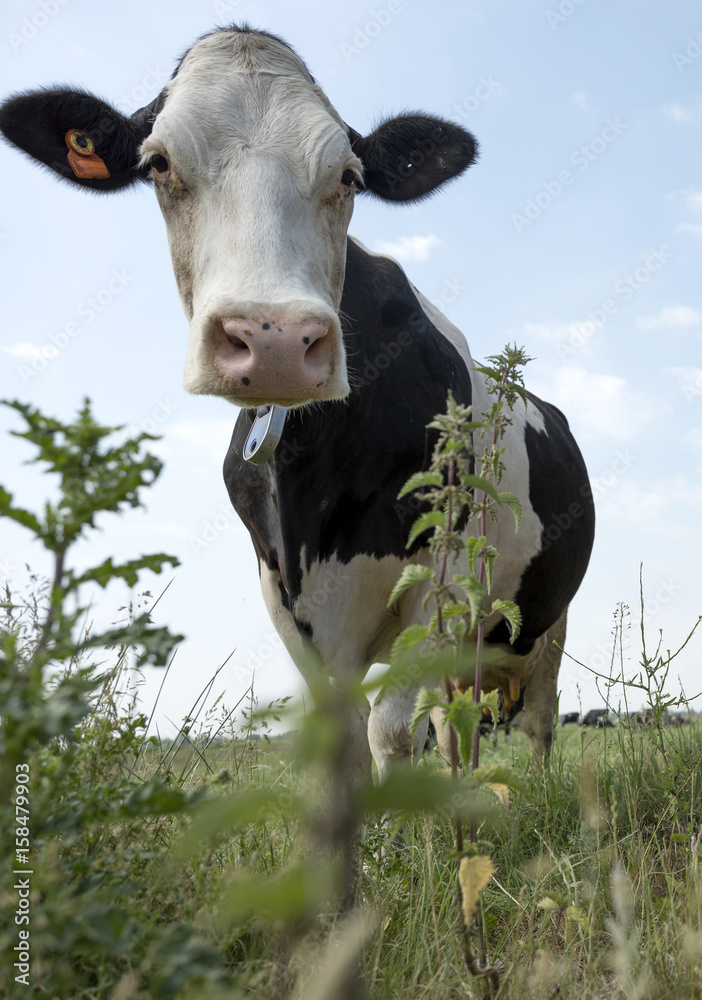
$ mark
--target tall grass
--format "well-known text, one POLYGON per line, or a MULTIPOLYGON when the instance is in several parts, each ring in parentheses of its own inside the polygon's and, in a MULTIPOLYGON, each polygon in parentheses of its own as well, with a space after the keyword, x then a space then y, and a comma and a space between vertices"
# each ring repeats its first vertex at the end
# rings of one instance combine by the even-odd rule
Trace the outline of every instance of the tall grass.
MULTIPOLYGON (((196 708, 187 736, 159 743, 145 737, 145 723, 126 689, 126 664, 105 673, 89 700, 90 711, 68 736, 49 741, 36 756, 35 810, 44 825, 34 831, 33 973, 52 995, 75 998, 227 997, 334 997, 332 977, 317 983, 338 918, 331 892, 309 890, 310 908, 304 913, 299 896, 277 912, 266 903, 266 887, 296 864, 314 861, 314 849, 303 838, 297 802, 309 791, 293 738, 262 740, 254 716, 218 708, 217 724, 196 708), (240 797, 276 792, 278 808, 240 822, 228 804, 240 797), (202 837, 201 810, 214 802, 224 804, 225 813, 215 813, 210 837, 202 837), (224 718, 228 727, 212 738, 224 718), (258 885, 258 901, 247 896, 258 885)), ((561 729, 548 765, 532 762, 526 737, 516 731, 510 744, 484 745, 483 761, 511 764, 520 774, 526 791, 513 794, 508 810, 487 790, 480 793, 490 801, 478 835, 490 841, 497 873, 483 893, 485 928, 501 965, 499 998, 695 997, 702 989, 702 888, 698 847, 702 816, 702 728, 698 721, 667 731, 664 758, 651 728, 561 729)), ((360 947, 360 995, 376 998, 481 997, 481 983, 467 978, 458 934, 452 820, 449 812, 414 817, 405 830, 406 849, 381 853, 387 834, 380 822, 371 823, 362 852, 358 893, 371 930, 360 947)), ((2 971, 3 996, 26 996, 25 987, 12 983, 7 956, 2 971)), ((444 766, 434 750, 418 767, 435 772, 444 766)), ((15 930, 6 925, 1 941, 9 949, 15 930)))

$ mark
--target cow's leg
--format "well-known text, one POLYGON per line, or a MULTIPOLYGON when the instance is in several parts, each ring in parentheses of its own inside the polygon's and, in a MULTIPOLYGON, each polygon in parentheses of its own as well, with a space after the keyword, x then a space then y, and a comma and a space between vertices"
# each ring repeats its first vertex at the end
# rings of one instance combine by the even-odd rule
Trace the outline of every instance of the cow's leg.
POLYGON ((336 720, 340 737, 340 753, 335 765, 344 784, 357 787, 371 779, 372 762, 367 733, 370 705, 365 696, 349 696, 344 689, 344 676, 358 679, 365 671, 365 665, 359 665, 355 672, 352 665, 344 664, 344 670, 336 669, 334 663, 322 663, 318 655, 303 638, 290 611, 284 605, 281 594, 281 574, 261 563, 260 570, 262 592, 271 619, 288 652, 318 700, 323 700, 336 720), (335 679, 330 683, 329 676, 335 679))
POLYGON ((446 723, 445 710, 443 707, 436 707, 431 710, 430 714, 436 733, 437 744, 439 752, 443 759, 449 764, 451 759, 450 738, 450 726, 446 723))
POLYGON ((421 756, 426 739, 428 728, 428 716, 424 719, 413 736, 410 734, 409 725, 414 710, 417 694, 417 688, 399 689, 394 688, 381 692, 373 703, 368 724, 368 740, 373 757, 376 763, 380 780, 384 780, 392 769, 399 765, 410 763, 421 756))
POLYGON ((541 756, 550 754, 558 689, 558 675, 566 633, 567 610, 561 616, 547 632, 533 670, 527 684, 524 698, 525 722, 524 728, 531 741, 533 754, 541 756))

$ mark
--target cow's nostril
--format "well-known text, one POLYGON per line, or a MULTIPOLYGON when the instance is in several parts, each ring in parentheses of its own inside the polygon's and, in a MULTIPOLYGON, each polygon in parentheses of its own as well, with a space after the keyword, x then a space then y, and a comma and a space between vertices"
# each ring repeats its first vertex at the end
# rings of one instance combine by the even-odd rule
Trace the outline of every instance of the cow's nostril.
POLYGON ((232 347, 233 347, 237 350, 243 350, 247 352, 249 351, 248 345, 238 337, 235 335, 230 334, 226 334, 228 340, 232 347))
POLYGON ((311 337, 303 336, 303 343, 307 345, 304 355, 304 360, 306 365, 327 364, 329 361, 329 341, 328 332, 310 342, 311 337))

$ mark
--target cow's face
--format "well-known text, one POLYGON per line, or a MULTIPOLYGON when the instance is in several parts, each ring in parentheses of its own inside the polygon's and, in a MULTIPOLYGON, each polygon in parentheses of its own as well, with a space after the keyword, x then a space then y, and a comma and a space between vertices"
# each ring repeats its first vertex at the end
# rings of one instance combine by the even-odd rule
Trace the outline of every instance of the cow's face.
POLYGON ((184 385, 192 392, 220 395, 246 407, 271 402, 284 406, 344 397, 349 390, 338 311, 344 280, 346 234, 352 213, 355 189, 362 176, 362 163, 353 152, 346 127, 290 48, 266 36, 244 34, 215 34, 192 47, 166 91, 165 104, 142 148, 142 164, 149 167, 166 224, 176 279, 191 329, 184 385))
POLYGON ((191 392, 219 395, 247 408, 272 402, 287 407, 344 397, 350 391, 338 311, 343 290, 347 234, 356 189, 393 201, 414 201, 463 171, 476 157, 473 137, 457 126, 419 114, 390 119, 365 138, 346 126, 300 60, 285 43, 265 33, 229 28, 204 37, 192 47, 158 100, 129 119, 88 93, 55 89, 15 97, 0 107, 0 128, 11 141, 68 180, 94 190, 111 191, 139 180, 152 180, 165 219, 176 280, 190 327, 184 386, 191 392))

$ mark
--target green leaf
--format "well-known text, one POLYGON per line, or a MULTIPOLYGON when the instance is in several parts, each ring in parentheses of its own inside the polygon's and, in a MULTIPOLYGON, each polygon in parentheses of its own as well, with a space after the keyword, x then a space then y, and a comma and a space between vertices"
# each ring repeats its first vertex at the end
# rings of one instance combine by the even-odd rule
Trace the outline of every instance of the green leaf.
POLYGON ((499 495, 495 486, 491 481, 484 477, 472 474, 461 476, 462 483, 465 487, 474 489, 483 492, 492 499, 499 503, 499 495))
POLYGON ((412 564, 404 567, 400 579, 393 589, 387 603, 388 607, 409 588, 417 583, 424 582, 435 578, 435 573, 433 569, 429 567, 417 564, 412 564))
MULTIPOLYGON (((469 604, 464 601, 449 601, 442 606, 441 611, 442 619, 446 621, 461 615, 471 615, 471 609, 469 604)), ((435 612, 432 616, 429 623, 429 633, 434 632, 438 626, 438 614, 435 612)))
POLYGON ((104 439, 124 428, 99 425, 92 416, 87 398, 75 422, 67 424, 44 416, 39 410, 18 402, 4 402, 24 416, 28 429, 22 432, 11 432, 14 436, 23 438, 36 446, 39 452, 32 461, 44 463, 60 477, 58 503, 46 507, 46 527, 41 530, 25 518, 22 523, 34 530, 51 551, 63 551, 89 528, 95 528, 94 516, 101 511, 118 512, 125 503, 135 508, 141 505, 140 490, 153 483, 160 473, 163 464, 155 455, 141 453, 141 444, 145 439, 154 440, 153 435, 141 434, 113 447, 105 446, 104 439))
POLYGON ((502 784, 521 792, 525 792, 525 787, 522 781, 515 771, 507 765, 501 764, 485 764, 475 769, 472 774, 473 779, 479 783, 484 784, 502 784))
POLYGON ((474 573, 476 560, 479 556, 482 549, 486 542, 486 536, 470 536, 466 541, 466 547, 468 563, 468 567, 471 573, 474 573))
POLYGON ((477 623, 481 614, 484 595, 484 590, 482 586, 475 577, 465 574, 455 574, 453 577, 453 582, 462 588, 466 595, 470 610, 471 624, 471 630, 477 623))
POLYGON ((380 786, 367 784, 359 791, 359 807, 364 811, 385 815, 390 811, 400 811, 405 814, 432 813, 441 808, 449 808, 454 815, 464 820, 479 819, 488 814, 487 802, 480 801, 473 788, 466 782, 453 780, 444 774, 430 773, 418 768, 393 770, 380 786))
POLYGON ((22 508, 11 506, 12 495, 0 486, 0 516, 8 517, 32 531, 37 535, 41 536, 42 529, 35 515, 28 511, 22 508))
POLYGON ((128 952, 131 941, 139 936, 141 931, 138 925, 130 917, 127 912, 115 906, 98 903, 89 907, 86 912, 81 913, 80 927, 87 940, 100 947, 99 949, 115 957, 121 956, 128 952))
POLYGON ((120 809, 120 815, 126 817, 150 815, 163 815, 177 813, 184 810, 192 799, 182 791, 153 778, 138 785, 124 800, 120 809))
POLYGON ((180 635, 173 635, 166 627, 153 627, 148 614, 142 614, 126 627, 110 630, 103 633, 93 634, 75 647, 75 653, 91 648, 112 647, 120 647, 141 648, 137 660, 137 665, 148 664, 156 666, 165 666, 172 650, 184 637, 180 635))
POLYGON ((393 663, 405 659, 411 652, 418 643, 427 638, 429 631, 428 627, 421 625, 415 624, 406 627, 394 641, 391 651, 391 662, 393 663))
POLYGON ((492 604, 492 612, 499 612, 506 620, 509 626, 510 632, 510 639, 513 643, 520 631, 522 623, 521 611, 517 604, 511 601, 495 600, 492 604))
POLYGON ((219 843, 231 840, 232 832, 245 829, 249 826, 262 824, 271 819, 279 821, 281 816, 290 821, 309 812, 312 807, 310 801, 302 795, 283 794, 275 787, 247 789, 223 796, 202 799, 194 810, 187 830, 175 849, 179 857, 194 858, 200 852, 203 842, 219 843))
POLYGON ((418 517, 411 528, 406 547, 409 548, 420 534, 430 528, 446 527, 446 514, 442 511, 437 510, 426 512, 418 517))
POLYGON ((329 898, 336 888, 336 871, 331 865, 306 865, 285 870, 271 877, 263 878, 253 876, 248 878, 238 871, 222 895, 219 907, 229 919, 239 922, 242 918, 254 915, 265 916, 268 920, 289 921, 308 918, 317 913, 324 900, 329 898))
POLYGON ((500 381, 501 377, 500 373, 494 368, 484 365, 482 366, 475 366, 474 370, 495 381, 496 382, 500 381))
POLYGON ((129 586, 134 586, 138 581, 138 572, 142 569, 148 569, 155 573, 160 573, 165 562, 174 567, 179 565, 179 561, 176 557, 160 553, 146 556, 120 564, 113 564, 111 557, 99 566, 89 570, 77 577, 70 576, 70 585, 71 589, 87 582, 95 582, 104 588, 112 579, 121 578, 125 580, 129 586))
POLYGON ((521 500, 515 494, 508 491, 503 491, 499 493, 499 499, 500 503, 507 506, 512 510, 515 520, 515 534, 518 530, 521 522, 522 510, 521 500))
POLYGON ((443 483, 442 473, 430 471, 422 471, 414 474, 408 479, 396 497, 400 499, 410 492, 417 489, 429 487, 441 487, 443 483))
POLYGON ((431 709, 436 707, 445 706, 445 702, 439 690, 422 687, 418 693, 413 714, 410 721, 409 728, 410 734, 414 736, 420 723, 426 715, 431 709))
POLYGON ((470 768, 472 760, 472 745, 474 732, 480 721, 482 714, 482 708, 466 693, 454 693, 452 702, 446 707, 446 717, 453 726, 457 736, 461 758, 465 768, 470 768))

